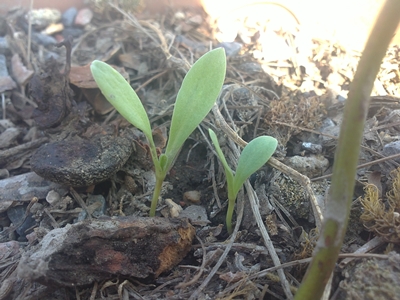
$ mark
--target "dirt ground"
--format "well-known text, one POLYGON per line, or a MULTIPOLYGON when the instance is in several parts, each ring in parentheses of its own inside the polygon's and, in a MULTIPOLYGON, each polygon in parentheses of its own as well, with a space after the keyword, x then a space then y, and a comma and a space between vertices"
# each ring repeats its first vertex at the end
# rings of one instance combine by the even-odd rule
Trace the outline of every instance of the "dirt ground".
MULTIPOLYGON (((210 3, 205 11, 199 7, 166 10, 161 13, 146 10, 135 2, 92 1, 88 5, 91 17, 50 33, 48 24, 40 26, 41 17, 29 24, 26 9, 13 9, 0 15, 0 89, 2 100, 2 118, 0 122, 0 299, 289 299, 299 286, 317 240, 321 216, 317 208, 322 207, 329 187, 335 148, 348 91, 355 72, 372 13, 381 1, 371 1, 371 6, 360 6, 366 13, 351 24, 333 28, 318 25, 321 20, 351 19, 352 8, 330 12, 307 21, 305 12, 294 4, 261 2, 247 5, 233 3, 231 8, 223 13, 210 3), (155 177, 147 143, 143 134, 125 121, 102 96, 90 74, 89 65, 95 59, 110 63, 129 81, 146 108, 159 152, 164 150, 175 98, 189 65, 210 49, 223 46, 227 55, 227 77, 215 107, 185 143, 163 186, 156 218, 148 218, 155 177), (271 135, 279 141, 278 148, 269 163, 253 174, 238 197, 234 216, 235 230, 230 236, 225 227, 227 196, 225 175, 207 133, 209 127, 215 130, 230 166, 234 169, 241 147, 259 135, 271 135), (354 37, 353 31, 363 32, 354 37)), ((391 156, 399 153, 400 47, 396 39, 388 50, 375 84, 363 140, 349 229, 326 299, 399 299, 399 235, 400 191, 399 158, 391 156)))

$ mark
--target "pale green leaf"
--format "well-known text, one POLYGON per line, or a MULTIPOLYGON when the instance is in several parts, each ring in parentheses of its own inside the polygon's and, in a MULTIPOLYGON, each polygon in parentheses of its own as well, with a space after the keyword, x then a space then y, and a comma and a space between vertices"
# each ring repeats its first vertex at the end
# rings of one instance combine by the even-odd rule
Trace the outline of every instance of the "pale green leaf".
POLYGON ((166 167, 168 161, 168 157, 163 153, 162 153, 159 158, 160 169, 163 170, 165 170, 166 173, 166 170, 167 172, 166 167))
POLYGON ((93 76, 96 82, 104 96, 125 119, 144 133, 149 140, 152 139, 152 134, 149 120, 146 112, 140 100, 135 92, 122 75, 109 65, 103 62, 95 60, 91 64, 90 68, 93 76))
POLYGON ((171 122, 170 132, 167 146, 165 154, 168 156, 169 162, 173 160, 178 153, 181 147, 185 141, 194 130, 202 121, 209 112, 214 104, 220 92, 224 81, 226 69, 226 60, 224 48, 218 48, 207 53, 197 60, 186 75, 184 79, 176 101, 171 122))
POLYGON ((272 137, 268 136, 261 136, 254 139, 249 143, 245 147, 242 152, 240 156, 234 179, 234 191, 235 195, 236 195, 247 178, 256 171, 268 161, 275 151, 278 143, 276 139, 272 137))

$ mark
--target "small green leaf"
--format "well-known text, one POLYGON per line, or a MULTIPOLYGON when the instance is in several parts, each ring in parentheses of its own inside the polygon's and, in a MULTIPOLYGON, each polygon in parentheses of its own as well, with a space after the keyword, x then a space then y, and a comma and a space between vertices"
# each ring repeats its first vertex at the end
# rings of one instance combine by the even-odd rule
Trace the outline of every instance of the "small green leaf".
POLYGON ((168 161, 168 158, 164 153, 160 155, 159 159, 160 169, 165 171, 166 174, 168 170, 166 170, 166 166, 168 161))
POLYGON ((135 92, 122 75, 109 65, 103 62, 95 60, 90 66, 92 74, 101 91, 106 98, 123 117, 133 125, 142 131, 150 141, 152 138, 152 134, 149 120, 146 112, 140 100, 135 92))
POLYGON ((202 121, 209 112, 214 104, 220 92, 225 78, 226 66, 226 60, 224 48, 217 48, 205 54, 196 61, 184 78, 182 85, 177 97, 171 122, 170 132, 165 154, 168 156, 169 161, 173 161, 179 150, 185 141, 194 130, 202 121))
POLYGON ((254 139, 249 143, 245 147, 242 152, 240 156, 234 179, 234 194, 236 195, 245 181, 250 175, 256 171, 268 161, 275 151, 278 143, 276 139, 272 137, 268 136, 261 136, 254 139))

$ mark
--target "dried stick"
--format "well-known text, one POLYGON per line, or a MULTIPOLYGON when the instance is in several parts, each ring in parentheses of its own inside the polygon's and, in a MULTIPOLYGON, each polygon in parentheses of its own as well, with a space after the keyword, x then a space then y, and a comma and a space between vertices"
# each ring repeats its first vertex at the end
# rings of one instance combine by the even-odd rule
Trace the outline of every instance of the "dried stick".
POLYGON ((227 245, 223 253, 216 264, 211 271, 208 276, 204 279, 202 283, 194 292, 189 299, 189 300, 193 300, 198 299, 199 294, 208 284, 220 267, 225 260, 232 247, 233 244, 237 237, 237 236, 243 215, 244 208, 243 189, 239 194, 237 206, 238 207, 237 222, 228 244, 227 245))
MULTIPOLYGON (((279 267, 281 264, 272 242, 266 229, 259 210, 258 206, 258 201, 257 196, 251 185, 247 179, 245 185, 253 213, 262 236, 266 247, 268 250, 275 267, 279 267)), ((283 269, 281 268, 277 270, 279 278, 280 278, 283 289, 288 300, 294 298, 290 289, 290 285, 285 276, 283 269)))

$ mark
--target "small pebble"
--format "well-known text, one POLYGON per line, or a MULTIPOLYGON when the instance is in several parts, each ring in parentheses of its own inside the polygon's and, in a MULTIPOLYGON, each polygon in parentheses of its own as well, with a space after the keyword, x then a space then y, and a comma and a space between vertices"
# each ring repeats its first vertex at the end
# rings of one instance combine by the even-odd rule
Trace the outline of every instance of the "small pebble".
POLYGON ((61 13, 59 10, 55 9, 43 8, 45 9, 35 9, 29 12, 27 16, 27 21, 30 16, 32 25, 37 29, 42 29, 51 24, 59 22, 61 18, 61 13))
POLYGON ((192 224, 195 225, 201 226, 205 226, 211 222, 208 219, 207 213, 205 207, 197 205, 192 205, 187 207, 184 211, 179 214, 180 218, 188 218, 190 219, 192 224))
POLYGON ((237 42, 223 42, 219 44, 218 43, 217 47, 221 47, 225 49, 226 55, 228 57, 232 57, 238 55, 243 45, 237 42))
POLYGON ((7 259, 19 253, 20 245, 17 241, 7 241, 9 242, 0 243, 0 261, 7 259))
POLYGON ((52 35, 59 32, 63 31, 64 27, 65 26, 61 23, 53 23, 46 27, 41 33, 44 34, 48 35, 52 35))
POLYGON ((76 16, 75 21, 75 25, 79 26, 83 26, 82 27, 90 23, 92 19, 93 15, 93 12, 88 8, 84 8, 80 10, 79 10, 76 16))
POLYGON ((77 10, 75 7, 72 7, 68 9, 62 14, 62 16, 61 20, 64 25, 64 26, 69 27, 73 25, 78 11, 77 10))
POLYGON ((7 148, 9 148, 14 142, 17 139, 21 132, 22 131, 15 127, 11 127, 13 128, 8 128, 3 132, 0 135, 0 149, 7 148))
POLYGON ((53 206, 53 205, 61 200, 61 196, 60 195, 57 191, 52 190, 50 191, 49 191, 46 197, 46 201, 51 205, 53 206))
POLYGON ((171 199, 167 198, 166 200, 165 198, 165 202, 169 208, 169 213, 170 217, 174 218, 178 217, 181 211, 183 210, 181 206, 177 204, 171 199))
POLYGON ((51 36, 48 35, 35 32, 33 33, 32 34, 32 39, 34 42, 42 45, 45 46, 55 45, 57 42, 57 40, 51 36))
POLYGON ((133 194, 135 194, 138 190, 138 186, 135 181, 131 176, 127 175, 126 175, 124 179, 124 185, 127 190, 133 194))
POLYGON ((0 121, 0 127, 4 128, 5 129, 12 127, 16 127, 14 123, 8 119, 3 119, 1 120, 0 121))
POLYGON ((322 152, 322 145, 312 143, 308 142, 303 142, 301 145, 301 147, 302 149, 314 154, 318 154, 322 152))
MULTIPOLYGON (((393 155, 398 154, 400 153, 400 141, 397 141, 389 143, 384 146, 382 151, 380 152, 385 156, 389 156, 393 155)), ((400 158, 395 158, 394 160, 398 163, 400 163, 400 158)))
POLYGON ((329 167, 329 161, 325 157, 318 155, 311 155, 307 157, 299 156, 294 156, 284 160, 286 164, 302 174, 311 178, 322 175, 324 171, 329 167))
POLYGON ((245 62, 247 63, 243 63, 238 66, 238 69, 249 74, 250 75, 255 75, 255 74, 263 72, 263 70, 260 64, 252 62, 245 62))
POLYGON ((182 11, 179 11, 174 14, 174 19, 177 20, 184 20, 186 16, 185 15, 182 11))
POLYGON ((6 169, 0 169, 0 179, 10 178, 9 177, 9 171, 6 169))
POLYGON ((184 201, 187 201, 193 204, 199 204, 200 202, 201 197, 201 193, 200 192, 195 190, 196 191, 188 191, 184 193, 183 198, 184 201))

